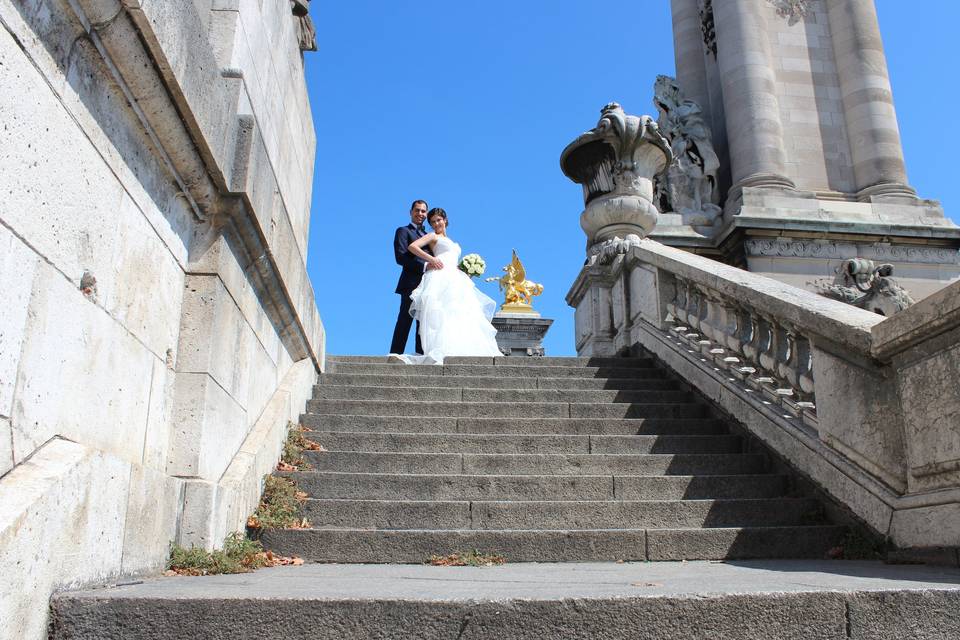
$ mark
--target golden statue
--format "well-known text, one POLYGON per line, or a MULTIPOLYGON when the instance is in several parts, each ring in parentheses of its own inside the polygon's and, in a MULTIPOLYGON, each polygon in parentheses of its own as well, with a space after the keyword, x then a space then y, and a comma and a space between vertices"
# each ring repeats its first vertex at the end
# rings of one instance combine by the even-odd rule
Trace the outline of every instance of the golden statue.
POLYGON ((513 251, 511 263, 501 269, 507 273, 500 278, 492 277, 485 280, 489 282, 497 281, 500 289, 504 294, 505 300, 501 307, 501 311, 505 313, 536 313, 533 309, 531 303, 532 297, 542 294, 543 286, 526 279, 525 270, 517 255, 515 249, 513 251))

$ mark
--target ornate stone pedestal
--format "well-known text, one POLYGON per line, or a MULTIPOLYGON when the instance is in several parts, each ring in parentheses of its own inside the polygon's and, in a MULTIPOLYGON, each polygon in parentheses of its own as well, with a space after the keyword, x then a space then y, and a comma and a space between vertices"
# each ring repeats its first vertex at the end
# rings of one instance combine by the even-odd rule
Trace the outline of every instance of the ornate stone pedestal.
POLYGON ((493 316, 492 323, 498 332, 496 339, 502 353, 507 356, 544 356, 542 341, 553 320, 542 318, 538 312, 512 313, 507 313, 500 311, 493 316))

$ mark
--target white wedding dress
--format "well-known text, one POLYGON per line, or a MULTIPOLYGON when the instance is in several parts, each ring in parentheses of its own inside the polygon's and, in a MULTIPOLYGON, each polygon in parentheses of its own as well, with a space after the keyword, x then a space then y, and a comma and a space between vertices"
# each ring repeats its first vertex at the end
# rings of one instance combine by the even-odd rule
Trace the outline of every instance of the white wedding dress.
POLYGON ((442 269, 430 269, 425 272, 420 285, 412 292, 410 313, 420 324, 420 337, 424 355, 398 355, 402 361, 409 364, 442 364, 446 356, 502 356, 495 339, 496 330, 490 322, 496 307, 496 302, 477 288, 471 278, 457 268, 460 258, 461 249, 459 245, 445 236, 437 238, 433 253, 444 265, 442 269))

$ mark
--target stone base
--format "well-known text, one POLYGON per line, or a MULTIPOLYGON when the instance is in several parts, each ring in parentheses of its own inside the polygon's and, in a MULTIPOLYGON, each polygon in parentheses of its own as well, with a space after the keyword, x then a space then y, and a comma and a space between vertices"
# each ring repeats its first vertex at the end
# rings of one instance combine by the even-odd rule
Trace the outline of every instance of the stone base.
POLYGON ((553 320, 541 318, 539 313, 508 313, 498 312, 493 316, 492 323, 497 330, 496 340, 502 353, 507 356, 544 356, 542 341, 553 320))
POLYGON ((712 239, 726 262, 807 290, 813 290, 812 281, 833 278, 835 270, 844 259, 860 257, 894 265, 894 278, 918 301, 960 277, 960 227, 945 217, 939 203, 916 198, 906 201, 875 196, 872 201, 852 201, 835 194, 744 188, 739 199, 728 203, 724 228, 712 239))

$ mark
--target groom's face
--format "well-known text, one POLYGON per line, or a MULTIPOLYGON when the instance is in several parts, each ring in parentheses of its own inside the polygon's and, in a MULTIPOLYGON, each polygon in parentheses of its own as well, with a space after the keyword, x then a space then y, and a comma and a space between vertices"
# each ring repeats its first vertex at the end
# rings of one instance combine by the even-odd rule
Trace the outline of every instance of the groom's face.
POLYGON ((412 222, 416 225, 421 225, 424 221, 426 217, 427 209, 426 205, 418 202, 414 204, 410 212, 412 222))

